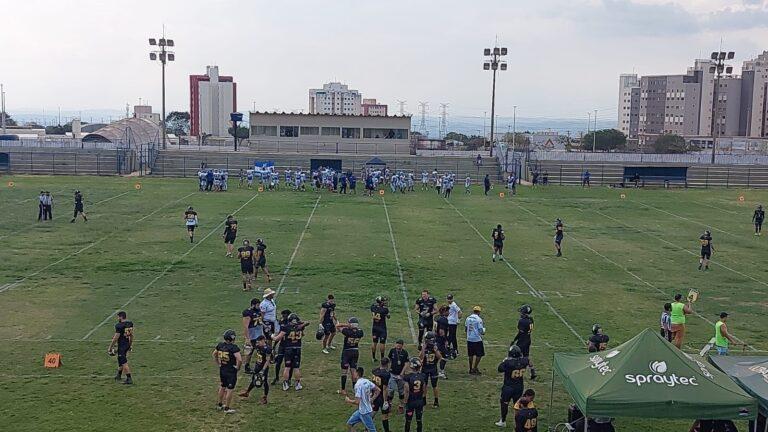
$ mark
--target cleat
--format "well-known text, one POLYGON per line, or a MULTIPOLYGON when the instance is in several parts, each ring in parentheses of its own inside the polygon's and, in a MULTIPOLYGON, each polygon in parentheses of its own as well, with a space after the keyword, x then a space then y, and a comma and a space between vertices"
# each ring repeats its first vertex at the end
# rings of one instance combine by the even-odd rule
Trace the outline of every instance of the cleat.
POLYGON ((226 414, 232 414, 236 413, 236 410, 228 407, 229 408, 226 408, 222 411, 226 414))
POLYGON ((324 348, 322 351, 323 354, 330 354, 330 351, 329 353, 328 348, 324 348))
POLYGON ((124 383, 126 385, 132 385, 133 383, 132 379, 133 378, 130 377, 126 378, 126 379, 124 383))
POLYGON ((268 403, 267 396, 262 396, 260 400, 260 404, 265 405, 268 403))
POLYGON ((333 345, 329 345, 328 348, 332 350, 336 350, 336 347, 333 345))
POLYGON ((249 397, 249 393, 246 391, 243 392, 238 395, 238 396, 243 398, 247 398, 249 397))
POLYGON ((299 391, 303 389, 303 386, 302 386, 300 381, 297 381, 296 385, 295 383, 295 391, 299 391))
POLYGON ((443 379, 447 379, 447 378, 444 372, 440 372, 438 375, 438 377, 443 379))
POLYGON ((506 422, 499 420, 499 421, 495 423, 495 425, 502 428, 506 427, 506 422))
POLYGON ((282 389, 283 391, 287 391, 290 387, 290 385, 288 381, 284 381, 282 385, 282 389))

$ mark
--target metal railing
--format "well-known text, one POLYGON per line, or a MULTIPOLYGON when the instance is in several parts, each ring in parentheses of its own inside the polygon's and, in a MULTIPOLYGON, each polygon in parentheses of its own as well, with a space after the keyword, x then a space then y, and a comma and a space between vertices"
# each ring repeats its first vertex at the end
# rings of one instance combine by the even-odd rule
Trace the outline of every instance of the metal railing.
POLYGON ((136 151, 125 149, 103 150, 94 152, 60 151, 41 151, 37 150, 21 151, 17 148, 13 151, 5 151, 0 148, 0 153, 8 154, 8 164, 3 166, 3 171, 11 173, 66 175, 116 175, 132 173, 138 166, 138 155, 136 151))
POLYGON ((88 149, 111 150, 121 148, 130 147, 129 143, 119 142, 112 142, 108 143, 98 142, 85 142, 80 139, 69 138, 65 137, 41 137, 39 138, 21 138, 17 140, 4 140, 0 141, 0 147, 42 148, 61 149, 88 149))
MULTIPOLYGON (((531 151, 531 158, 543 161, 582 162, 589 163, 593 162, 606 163, 614 162, 619 163, 653 163, 699 165, 710 164, 711 154, 670 154, 595 152, 573 152, 551 151, 531 151)), ((768 155, 752 154, 718 154, 716 160, 718 165, 768 165, 768 155)))

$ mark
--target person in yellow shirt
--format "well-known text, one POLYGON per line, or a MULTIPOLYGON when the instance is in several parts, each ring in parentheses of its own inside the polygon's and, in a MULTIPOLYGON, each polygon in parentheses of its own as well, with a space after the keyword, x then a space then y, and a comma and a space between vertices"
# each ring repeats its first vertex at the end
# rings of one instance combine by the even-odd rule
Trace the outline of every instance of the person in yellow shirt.
POLYGON ((674 296, 674 302, 670 305, 672 306, 670 319, 671 323, 672 342, 679 350, 682 347, 685 334, 685 330, 686 316, 693 313, 692 304, 690 301, 683 303, 681 301, 683 295, 679 293, 674 296))
POLYGON ((726 323, 729 314, 725 312, 720 312, 720 320, 715 325, 715 345, 718 355, 724 356, 728 355, 729 343, 733 343, 735 345, 739 344, 729 332, 726 323))

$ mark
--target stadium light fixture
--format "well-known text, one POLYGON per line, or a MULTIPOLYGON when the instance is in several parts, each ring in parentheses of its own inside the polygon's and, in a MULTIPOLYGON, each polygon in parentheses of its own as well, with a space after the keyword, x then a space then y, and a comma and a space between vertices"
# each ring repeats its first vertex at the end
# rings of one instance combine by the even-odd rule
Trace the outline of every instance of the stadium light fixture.
POLYGON ((733 74, 733 67, 725 64, 725 60, 733 60, 735 57, 735 52, 731 51, 716 51, 711 53, 711 60, 714 64, 709 67, 709 72, 715 75, 712 104, 711 119, 711 131, 712 143, 711 164, 715 164, 717 147, 717 139, 722 133, 721 126, 722 122, 719 114, 719 96, 720 80, 724 71, 728 75, 733 74))
POLYGON ((508 51, 507 47, 500 47, 496 46, 492 48, 485 48, 483 52, 486 57, 486 60, 483 64, 483 70, 493 70, 492 94, 490 144, 489 153, 492 156, 494 140, 495 118, 495 97, 496 77, 496 73, 499 69, 503 71, 507 71, 507 63, 500 58, 507 55, 508 51))
MULTIPOLYGON (((173 47, 175 42, 171 39, 166 39, 163 30, 163 36, 157 39, 153 38, 149 38, 149 46, 158 46, 159 50, 150 51, 150 61, 158 61, 161 63, 162 75, 162 111, 161 115, 162 147, 165 150, 167 140, 165 102, 166 98, 165 85, 165 67, 167 62, 175 61, 175 53, 166 49, 168 47, 173 47)), ((179 145, 181 144, 179 140, 179 145)))

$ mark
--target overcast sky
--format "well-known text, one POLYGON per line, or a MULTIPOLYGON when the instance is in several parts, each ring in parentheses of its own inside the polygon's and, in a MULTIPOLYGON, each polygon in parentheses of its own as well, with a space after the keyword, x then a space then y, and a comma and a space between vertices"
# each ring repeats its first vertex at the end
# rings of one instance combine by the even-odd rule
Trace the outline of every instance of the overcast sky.
POLYGON ((509 116, 515 104, 521 117, 582 118, 592 109, 601 109, 599 118, 616 118, 618 74, 633 71, 642 74, 683 73, 695 58, 717 49, 722 36, 725 49, 736 51, 737 66, 768 48, 768 0, 523 0, 487 1, 448 0, 430 1, 304 0, 260 1, 136 0, 129 2, 104 1, 2 0, 0 7, 0 31, 4 40, 0 58, 0 81, 6 85, 9 112, 20 109, 120 109, 143 98, 160 110, 160 66, 150 61, 147 38, 159 36, 165 23, 167 36, 175 40, 177 60, 167 70, 168 109, 189 110, 189 75, 204 73, 206 64, 218 64, 221 74, 233 75, 238 85, 238 109, 285 110, 307 109, 307 90, 331 80, 340 81, 397 109, 397 100, 407 100, 406 111, 416 112, 418 101, 429 101, 431 114, 436 114, 440 103, 450 103, 449 114, 479 116, 490 109, 491 73, 482 70, 482 49, 492 45, 497 35, 500 45, 510 48, 509 70, 500 73, 497 89, 497 112, 509 116))

